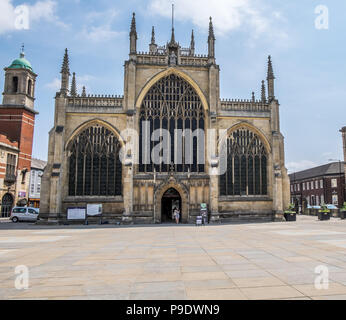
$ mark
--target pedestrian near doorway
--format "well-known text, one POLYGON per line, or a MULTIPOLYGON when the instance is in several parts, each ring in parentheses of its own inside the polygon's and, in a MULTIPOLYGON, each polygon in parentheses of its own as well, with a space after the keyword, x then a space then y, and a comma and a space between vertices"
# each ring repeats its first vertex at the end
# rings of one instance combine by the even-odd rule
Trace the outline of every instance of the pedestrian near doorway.
POLYGON ((203 225, 207 225, 208 223, 208 216, 207 211, 203 211, 202 214, 203 225))
POLYGON ((174 217, 175 219, 177 224, 179 224, 180 218, 180 210, 176 208, 175 207, 174 213, 174 217))

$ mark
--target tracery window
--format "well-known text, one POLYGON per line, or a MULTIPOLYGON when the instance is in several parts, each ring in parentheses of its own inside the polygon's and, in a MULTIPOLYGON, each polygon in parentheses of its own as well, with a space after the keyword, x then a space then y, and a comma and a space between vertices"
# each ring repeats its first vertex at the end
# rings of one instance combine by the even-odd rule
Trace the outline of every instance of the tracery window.
POLYGON ((69 196, 116 196, 122 194, 122 166, 119 155, 121 147, 117 137, 111 131, 104 127, 99 125, 93 125, 86 129, 75 138, 70 145, 69 152, 69 196))
POLYGON ((204 137, 205 123, 203 107, 199 96, 189 83, 177 75, 172 74, 158 81, 149 91, 146 95, 141 105, 140 116, 139 165, 139 172, 166 172, 173 170, 176 172, 204 172, 205 168, 204 151, 205 137, 204 137), (160 154, 165 159, 159 164, 154 161, 151 155, 154 148, 163 141, 162 137, 157 141, 152 141, 153 132, 158 129, 161 130, 165 129, 169 131, 170 141, 169 148, 160 154), (193 133, 188 136, 187 131, 193 133), (182 136, 178 132, 183 132, 182 136), (174 163, 173 167, 169 164, 174 163))
POLYGON ((224 153, 227 155, 227 172, 220 177, 220 192, 221 196, 240 196, 263 195, 267 195, 267 153, 264 144, 256 134, 245 128, 241 128, 233 132, 227 139, 227 152, 224 153))

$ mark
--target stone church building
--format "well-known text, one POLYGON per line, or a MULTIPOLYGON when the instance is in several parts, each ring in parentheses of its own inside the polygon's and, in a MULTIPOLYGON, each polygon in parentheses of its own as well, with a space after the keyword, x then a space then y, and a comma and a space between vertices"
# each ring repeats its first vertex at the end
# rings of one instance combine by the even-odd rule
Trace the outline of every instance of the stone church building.
POLYGON ((163 46, 156 45, 154 27, 148 52, 138 52, 135 13, 131 25, 129 59, 125 62, 124 96, 104 96, 87 94, 84 87, 82 94, 77 94, 75 72, 71 78, 68 53, 66 49, 61 72, 61 88, 55 99, 55 115, 54 126, 49 134, 48 162, 42 181, 40 219, 44 221, 65 222, 69 208, 86 208, 88 204, 101 204, 103 218, 111 223, 162 223, 172 221, 172 208, 180 208, 182 223, 194 222, 203 202, 207 205, 211 222, 263 219, 269 221, 283 220, 283 211, 288 207, 290 199, 289 182, 284 159, 284 138, 280 131, 279 103, 274 94, 274 76, 271 58, 268 59, 267 87, 263 80, 261 98, 257 101, 254 94, 250 100, 221 100, 220 93, 219 67, 216 62, 214 29, 210 18, 207 55, 195 54, 195 39, 192 31, 190 47, 185 49, 176 41, 173 25, 170 41, 163 46), (159 154, 159 162, 154 155, 159 154))

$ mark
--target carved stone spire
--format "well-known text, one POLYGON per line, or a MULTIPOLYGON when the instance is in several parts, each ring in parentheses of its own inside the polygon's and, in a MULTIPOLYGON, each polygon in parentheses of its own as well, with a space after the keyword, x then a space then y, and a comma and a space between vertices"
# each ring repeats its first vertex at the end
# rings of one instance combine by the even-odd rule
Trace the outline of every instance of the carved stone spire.
POLYGON ((155 29, 153 25, 152 29, 151 44, 155 44, 155 29))
POLYGON ((83 86, 82 93, 82 97, 86 97, 86 90, 85 86, 83 86))
POLYGON ((74 97, 77 96, 77 92, 76 79, 76 75, 74 71, 73 74, 71 86, 70 95, 74 97))
POLYGON ((131 28, 130 35, 134 34, 135 35, 137 36, 136 27, 136 23, 135 14, 133 11, 133 14, 131 24, 131 28))
POLYGON ((263 80, 262 80, 261 95, 261 100, 264 104, 265 103, 267 102, 266 95, 265 81, 263 80))
POLYGON ((174 4, 172 4, 172 27, 171 38, 170 43, 171 45, 175 45, 176 44, 175 39, 174 21, 174 4))
POLYGON ((216 40, 215 39, 214 30, 212 21, 212 17, 210 17, 209 28, 209 35, 208 39, 216 40))
POLYGON ((274 98, 275 100, 274 87, 274 82, 275 78, 272 64, 271 57, 269 54, 268 59, 268 70, 267 74, 268 90, 268 99, 270 103, 274 98))
POLYGON ((194 30, 192 30, 191 38, 190 49, 190 54, 192 57, 195 53, 195 43, 194 34, 194 30))
POLYGON ((156 43, 155 42, 155 29, 153 25, 152 29, 151 44, 150 42, 149 48, 149 52, 153 54, 156 53, 157 53, 157 47, 158 47, 156 43))
POLYGON ((208 44, 208 54, 209 58, 215 59, 215 38, 213 25, 212 21, 212 17, 210 17, 209 27, 208 44))
POLYGON ((130 40, 130 54, 136 54, 137 52, 137 39, 138 39, 137 35, 136 26, 135 13, 133 13, 132 21, 131 23, 130 40))
POLYGON ((273 70, 273 68, 270 54, 268 57, 268 68, 267 79, 271 79, 274 80, 275 78, 273 70))
POLYGON ((68 49, 66 47, 65 52, 61 71, 62 75, 63 73, 67 73, 70 74, 69 63, 68 49))
POLYGON ((62 67, 61 72, 62 76, 61 77, 61 87, 60 92, 66 96, 69 90, 69 79, 70 75, 69 60, 68 51, 69 50, 65 49, 65 53, 64 55, 62 67))

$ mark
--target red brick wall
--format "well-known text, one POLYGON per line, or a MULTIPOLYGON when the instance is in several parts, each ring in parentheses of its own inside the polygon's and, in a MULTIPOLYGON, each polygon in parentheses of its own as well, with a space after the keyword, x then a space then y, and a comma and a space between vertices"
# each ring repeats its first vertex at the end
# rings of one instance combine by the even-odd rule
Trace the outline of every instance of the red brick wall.
POLYGON ((23 168, 27 168, 30 172, 31 163, 34 129, 35 118, 35 114, 23 108, 24 109, 0 108, 0 139, 4 139, 5 135, 8 144, 18 147, 20 152, 18 162, 18 170, 22 170, 23 168))

